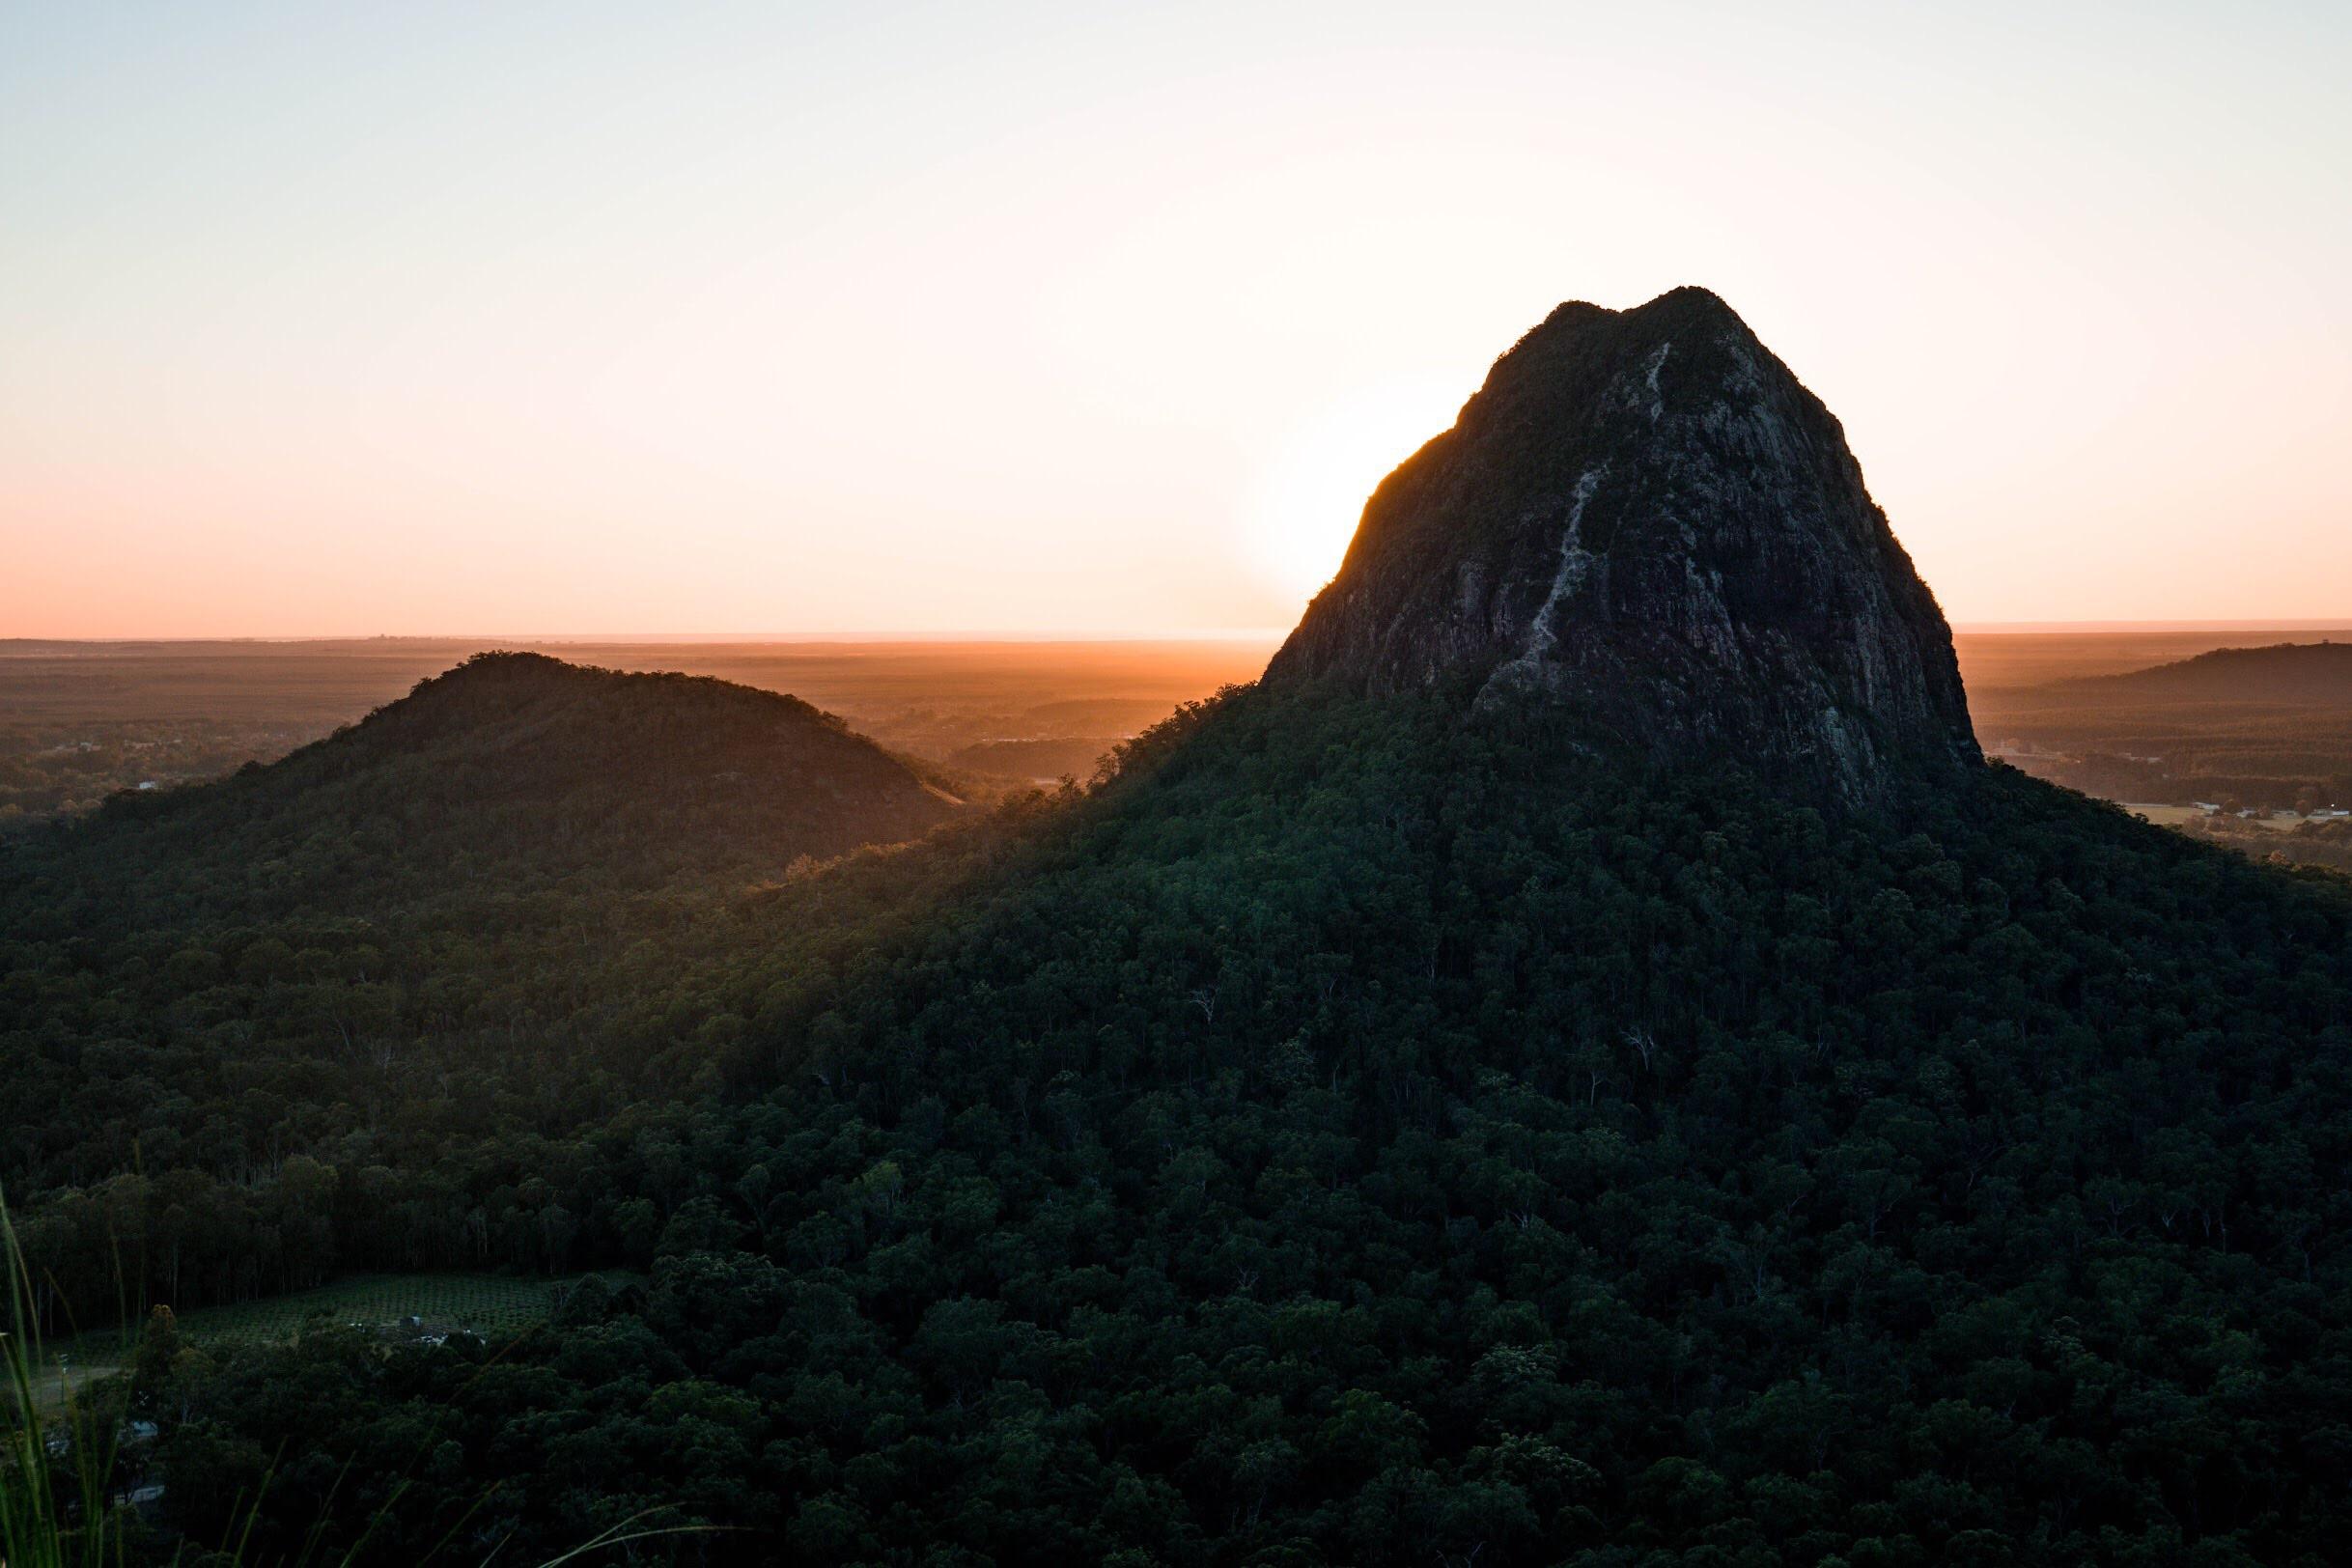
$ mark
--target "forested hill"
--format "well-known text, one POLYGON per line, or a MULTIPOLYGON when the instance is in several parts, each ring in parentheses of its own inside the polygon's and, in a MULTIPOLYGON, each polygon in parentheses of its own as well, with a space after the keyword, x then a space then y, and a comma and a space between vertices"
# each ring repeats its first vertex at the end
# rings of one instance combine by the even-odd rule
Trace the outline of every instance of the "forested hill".
MULTIPOLYGON (((223 1299, 386 1264, 641 1271, 645 1287, 572 1297, 554 1326, 501 1347, 322 1330, 293 1348, 183 1365, 156 1346, 127 1396, 152 1420, 166 1526, 278 1560, 421 1561, 457 1539, 545 1562, 617 1526, 720 1526, 636 1549, 676 1563, 1175 1568, 1909 1568, 1943 1563, 2218 1568, 2338 1561, 2352 1512, 2352 900, 2327 876, 2285 877, 1953 750, 1964 716, 1944 630, 1834 432, 1717 303, 1674 296, 1635 322, 1558 315, 1559 396, 1603 421, 1607 446, 1522 464, 1519 440, 1586 439, 1545 404, 1485 429, 1496 457, 1393 497, 1416 571, 1366 558, 1267 682, 1187 711, 1123 752, 1106 780, 758 892, 598 896, 584 870, 546 895, 369 930, 313 917, 186 934, 52 899, 0 944, 0 1105, 46 1312, 112 1298, 118 1270, 162 1300, 223 1299), (1460 495, 1507 532, 1508 577, 1463 571, 1486 535, 1453 525, 1460 495), (1685 725, 1671 746, 1596 744, 1649 721, 1685 725)), ((362 778, 436 788, 416 758, 469 756, 464 793, 335 819, 313 834, 238 838, 238 792, 100 818, 110 854, 168 841, 235 885, 333 887, 338 839, 446 844, 436 873, 478 902, 573 853, 665 867, 604 779, 519 762, 634 690, 496 660, 448 679, 507 741, 487 758, 430 701, 288 764, 322 802, 362 778), (554 772, 577 818, 532 807, 554 772)), ((688 770, 625 722, 630 777, 688 770)))
POLYGON ((2086 698, 2198 701, 2257 706, 2285 704, 2352 707, 2352 642, 2325 642, 2218 649, 2185 660, 2124 674, 2061 683, 2049 689, 2086 698))
POLYGON ((799 700, 705 678, 610 673, 528 654, 478 656, 327 740, 213 784, 114 798, 98 813, 0 841, 0 1185, 42 1256, 46 1304, 86 1324, 112 1316, 124 1297, 195 1305, 310 1286, 342 1272, 475 1261, 562 1267, 569 1242, 512 1199, 544 1161, 544 1147, 636 1098, 665 1099, 714 1078, 713 1055, 742 1024, 694 1008, 689 951, 717 926, 756 951, 761 940, 729 924, 750 904, 789 908, 805 891, 750 892, 866 845, 906 842, 965 812, 925 774, 799 700), (373 1202, 335 1190, 345 1168, 375 1183, 373 1202))
POLYGON ((0 899, 16 906, 85 897, 153 919, 378 910, 389 905, 495 892, 511 897, 564 882, 629 891, 714 877, 774 878, 796 859, 917 837, 956 810, 954 798, 921 771, 798 699, 710 679, 589 669, 534 654, 480 654, 330 738, 216 783, 114 798, 89 821, 66 823, 15 845, 0 899))
MULTIPOLYGON (((1417 1565, 2242 1564, 2328 1562, 2352 1525, 2352 909, 2333 883, 2290 880, 2001 769, 1901 791, 1885 816, 1825 815, 1738 771, 1633 772, 1576 759, 1563 716, 1534 710, 1470 724, 1442 697, 1322 700, 1253 690, 1171 726, 1106 788, 1036 823, 958 898, 840 962, 812 962, 789 924, 670 988, 669 1032, 726 1016, 730 1078, 763 1092, 630 1107, 512 1164, 451 1158, 423 1180, 306 1165, 304 1198, 351 1250, 442 1226, 470 1253, 473 1223, 526 1249, 559 1222, 572 1257, 647 1270, 646 1296, 576 1300, 562 1326, 498 1354, 327 1335, 228 1371, 163 1441, 175 1520, 209 1540, 283 1444, 318 1462, 272 1484, 266 1539, 291 1551, 330 1495, 370 1521, 382 1562, 424 1551, 462 1521, 540 1558, 638 1511, 738 1529, 674 1550, 690 1562, 1417 1565)), ((918 855, 833 873, 829 908, 911 875, 918 855)))

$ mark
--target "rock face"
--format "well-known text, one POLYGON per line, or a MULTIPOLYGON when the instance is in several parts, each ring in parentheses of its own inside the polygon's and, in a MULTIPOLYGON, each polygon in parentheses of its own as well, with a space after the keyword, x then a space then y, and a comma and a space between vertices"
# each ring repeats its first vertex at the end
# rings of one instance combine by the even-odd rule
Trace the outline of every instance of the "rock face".
POLYGON ((1477 707, 1552 702, 1572 711, 1597 748, 1631 749, 1667 761, 1723 754, 1856 802, 1877 797, 1897 762, 1944 770, 1978 759, 1946 622, 1869 495, 1838 423, 1719 297, 1685 287, 1627 312, 1565 303, 1502 357, 1455 423, 1394 471, 1372 495, 1338 576, 1315 600, 1266 673, 1270 687, 1329 682, 1374 694, 1436 686, 1463 690, 1477 707))

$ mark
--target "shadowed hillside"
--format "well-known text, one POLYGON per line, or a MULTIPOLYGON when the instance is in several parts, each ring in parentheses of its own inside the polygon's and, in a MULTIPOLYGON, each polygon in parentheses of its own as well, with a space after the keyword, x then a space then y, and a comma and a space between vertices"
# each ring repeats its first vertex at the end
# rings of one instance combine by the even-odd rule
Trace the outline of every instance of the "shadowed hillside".
POLYGON ((492 890, 508 896, 572 878, 621 890, 713 877, 772 878, 798 856, 829 857, 863 845, 912 839, 955 812, 957 801, 917 769, 799 700, 706 678, 608 672, 524 653, 477 656, 353 725, 268 766, 250 766, 219 783, 114 798, 94 819, 32 836, 20 850, 27 877, 56 876, 79 895, 165 912, 189 902, 220 912, 369 908, 492 890))
POLYGON ((113 798, 100 811, 0 843, 0 1183, 42 1260, 42 1311, 88 1326, 148 1297, 187 1307, 314 1286, 346 1270, 561 1262, 575 1219, 518 1207, 513 1194, 544 1165, 546 1143, 630 1103, 714 1082, 714 1055, 744 1027, 686 999, 716 932, 739 943, 745 910, 803 908, 812 938, 858 924, 840 898, 818 919, 822 878, 790 874, 867 845, 900 844, 966 813, 921 771, 798 700, 700 677, 612 673, 524 654, 481 654, 322 742, 212 784, 113 798), (366 1179, 372 1199, 341 1187, 339 1166, 366 1179))

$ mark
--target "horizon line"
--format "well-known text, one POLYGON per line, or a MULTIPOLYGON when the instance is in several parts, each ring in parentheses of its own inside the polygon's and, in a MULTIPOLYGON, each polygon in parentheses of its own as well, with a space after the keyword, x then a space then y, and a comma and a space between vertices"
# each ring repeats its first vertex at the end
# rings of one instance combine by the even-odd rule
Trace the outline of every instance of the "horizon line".
MULTIPOLYGON (((650 644, 892 645, 964 643, 1046 644, 1138 644, 1160 642, 1248 643, 1287 638, 1293 627, 1132 630, 873 630, 810 631, 482 631, 187 634, 159 633, 79 636, 0 636, 0 649, 35 645, 108 647, 166 644, 253 645, 258 644, 472 643, 481 645, 650 644)), ((2352 616, 2053 620, 1975 620, 1948 623, 1955 635, 2074 634, 2310 630, 2352 630, 2352 616)))
POLYGON ((81 636, 0 636, 0 649, 22 645, 126 646, 165 644, 284 645, 314 643, 444 643, 543 645, 753 643, 786 645, 858 644, 883 645, 989 642, 1034 644, 1068 643, 1240 642, 1279 640, 1289 634, 1291 628, 1271 628, 1144 630, 1011 630, 700 631, 493 632, 462 631, 348 633, 132 634, 81 636))

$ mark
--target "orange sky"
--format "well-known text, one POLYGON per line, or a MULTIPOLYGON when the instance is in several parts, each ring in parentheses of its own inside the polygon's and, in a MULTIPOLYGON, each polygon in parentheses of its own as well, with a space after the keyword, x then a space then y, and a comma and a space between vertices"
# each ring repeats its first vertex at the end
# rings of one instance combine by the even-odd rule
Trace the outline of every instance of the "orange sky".
POLYGON ((0 635, 1214 630, 1285 626, 1338 555, 1361 494, 1473 389, 1490 360, 1562 297, 1627 306, 1685 281, 1722 293, 1839 415, 1894 526, 1957 621, 2352 615, 2352 25, 2339 6, 1464 6, 1192 4, 1180 8, 61 8, 14 23, 0 72, 0 635))

